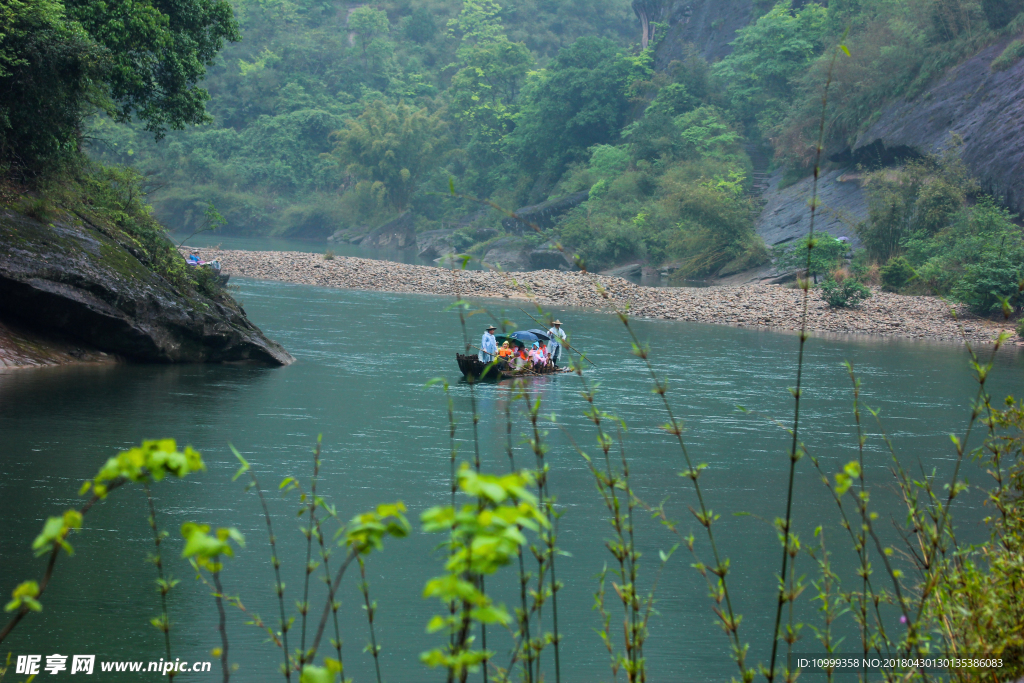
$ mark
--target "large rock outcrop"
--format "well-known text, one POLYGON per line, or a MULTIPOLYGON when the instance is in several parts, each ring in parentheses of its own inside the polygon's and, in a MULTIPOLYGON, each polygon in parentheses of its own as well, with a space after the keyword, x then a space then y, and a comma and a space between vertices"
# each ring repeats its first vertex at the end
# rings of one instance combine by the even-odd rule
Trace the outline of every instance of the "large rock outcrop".
MULTIPOLYGON (((816 213, 815 226, 816 231, 829 233, 836 237, 847 237, 855 248, 860 246, 860 240, 856 232, 856 225, 866 219, 868 214, 867 198, 858 174, 849 168, 825 172, 819 179, 818 186, 819 209, 816 213)), ((769 247, 791 242, 807 235, 809 226, 809 204, 813 191, 813 179, 808 177, 790 186, 779 189, 782 171, 778 170, 770 177, 767 189, 763 192, 764 208, 755 222, 755 229, 769 247)))
POLYGON ((678 0, 670 6, 668 17, 669 31, 655 53, 655 66, 658 71, 665 69, 672 61, 683 59, 691 45, 707 61, 717 61, 731 52, 730 44, 736 37, 736 32, 749 24, 754 16, 754 0, 678 0))
POLYGON ((49 224, 10 210, 0 210, 0 319, 13 321, 19 327, 61 337, 73 343, 132 360, 148 362, 245 362, 286 366, 295 359, 278 344, 270 340, 246 318, 245 311, 226 295, 214 298, 183 293, 146 266, 123 245, 97 229, 77 221, 58 219, 49 224))
POLYGON ((559 217, 587 200, 589 193, 587 189, 556 199, 551 199, 536 205, 524 207, 516 210, 512 216, 503 219, 502 223, 506 230, 514 234, 521 235, 528 232, 532 232, 534 225, 542 229, 553 227, 559 217))
POLYGON ((407 211, 370 232, 360 243, 362 246, 373 247, 388 247, 411 248, 416 246, 415 222, 412 213, 407 211))
POLYGON ((992 71, 991 62, 1002 53, 1008 42, 1008 38, 990 46, 949 71, 914 99, 901 99, 883 109, 877 121, 858 138, 847 154, 855 161, 871 161, 880 155, 891 156, 894 150, 910 150, 917 153, 940 153, 951 144, 951 132, 963 138, 961 156, 969 169, 979 180, 984 190, 1018 213, 1024 213, 1024 59, 1004 71, 992 71))

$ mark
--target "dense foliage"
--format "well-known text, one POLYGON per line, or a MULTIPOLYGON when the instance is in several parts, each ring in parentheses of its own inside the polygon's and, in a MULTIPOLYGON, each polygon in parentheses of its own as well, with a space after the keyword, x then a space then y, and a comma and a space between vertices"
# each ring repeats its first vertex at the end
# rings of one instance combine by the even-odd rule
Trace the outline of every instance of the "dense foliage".
MULTIPOLYGON (((1024 26, 1023 5, 1019 0, 841 0, 824 3, 798 3, 782 0, 748 27, 740 31, 732 53, 715 66, 715 74, 752 135, 770 140, 778 156, 809 172, 818 135, 823 87, 829 83, 826 141, 829 150, 840 150, 871 123, 885 105, 898 97, 916 95, 946 69, 1002 36, 1018 34, 1024 26), (842 41, 849 54, 833 63, 834 47, 842 41)), ((1011 43, 995 68, 1005 68, 1021 57, 1020 47, 1011 43)))
POLYGON ((1024 283, 1024 231, 1009 212, 981 193, 964 169, 954 146, 944 157, 925 159, 870 173, 866 180, 869 199, 869 219, 857 227, 866 248, 866 256, 880 264, 881 283, 888 290, 951 296, 981 315, 1000 313, 1006 304, 1010 315, 1022 309, 1021 288, 1024 283))
MULTIPOLYGON (((86 139, 94 156, 160 179, 151 198, 158 217, 173 229, 191 232, 212 202, 232 233, 325 237, 339 230, 356 236, 408 210, 418 231, 476 220, 451 239, 462 250, 500 224, 498 211, 481 218, 473 201, 451 197, 450 189, 512 209, 585 189, 590 199, 558 221, 553 232, 525 239, 538 245, 557 237, 594 269, 633 260, 667 266, 684 278, 726 274, 765 262, 770 255, 753 230, 750 145, 769 147, 798 174, 812 162, 823 88, 839 42, 849 48, 833 68, 825 137, 830 149, 839 149, 896 96, 916 93, 946 66, 1024 25, 1022 0, 838 0, 830 3, 758 2, 749 25, 738 32, 727 57, 711 65, 693 49, 681 46, 682 57, 655 72, 654 57, 667 4, 606 0, 512 3, 495 0, 394 0, 355 6, 300 0, 196 0, 164 9, 139 6, 120 24, 106 4, 15 4, 3 15, 5 38, 0 70, 23 105, 4 108, 6 163, 75 152, 86 139), (196 85, 209 63, 210 125, 202 125, 206 93, 196 85), (36 108, 55 118, 44 127, 27 125, 36 108), (245 39, 215 56, 223 41, 236 38, 235 20, 245 39), (82 131, 82 115, 105 111, 82 131), (39 98, 63 103, 47 109, 39 98)), ((983 197, 951 155, 946 160, 919 160, 867 175, 871 217, 858 228, 867 251, 854 266, 855 275, 891 289, 954 295, 978 312, 1021 305, 1012 290, 1020 242, 1009 216, 983 197)), ((846 247, 820 236, 811 270, 824 276, 840 266, 846 247)), ((774 253, 779 267, 796 267, 797 246, 774 253)), ((1020 59, 1019 41, 1007 44, 998 69, 1020 59)))
POLYGON ((225 0, 188 0, 172 3, 140 3, 132 6, 87 0, 55 1, 12 0, 0 8, 0 160, 5 174, 33 178, 79 152, 82 118, 100 109, 121 122, 135 116, 146 130, 161 135, 168 129, 204 122, 207 92, 197 84, 225 40, 238 39, 237 29, 230 6, 225 0))
MULTIPOLYGON (((493 0, 387 2, 345 10, 311 4, 238 0, 235 7, 245 40, 226 50, 207 78, 214 124, 173 134, 157 145, 138 127, 125 127, 97 118, 90 132, 99 141, 91 149, 104 160, 132 164, 166 184, 152 197, 159 216, 175 229, 190 231, 210 201, 227 218, 227 231, 324 237, 340 229, 357 235, 409 209, 421 231, 457 221, 475 206, 449 196, 450 181, 462 193, 514 208, 599 184, 592 199, 558 229, 562 238, 596 268, 627 258, 678 261, 681 273, 704 275, 732 262, 733 268, 765 260, 766 252, 751 230, 754 207, 748 200, 750 169, 736 117, 710 83, 707 62, 691 55, 658 75, 653 70, 653 42, 647 51, 629 43, 639 37, 626 0, 569 0, 511 5, 493 0), (608 153, 625 162, 608 168, 590 168, 608 153)), ((482 220, 498 228, 498 213, 482 220)))

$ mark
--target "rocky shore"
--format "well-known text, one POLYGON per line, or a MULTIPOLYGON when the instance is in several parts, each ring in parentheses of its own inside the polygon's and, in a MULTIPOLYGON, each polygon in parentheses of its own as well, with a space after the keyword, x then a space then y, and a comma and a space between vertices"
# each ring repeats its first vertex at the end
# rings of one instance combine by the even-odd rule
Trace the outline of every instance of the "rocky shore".
MULTIPOLYGON (((326 260, 322 254, 198 249, 203 260, 219 260, 224 271, 234 276, 328 287, 434 295, 527 300, 530 292, 543 306, 578 307, 608 311, 627 305, 633 317, 700 322, 757 328, 797 330, 800 324, 802 291, 777 285, 758 284, 703 288, 658 288, 639 286, 621 278, 557 270, 545 270, 525 272, 453 271, 441 268, 340 256, 326 260), (598 283, 611 295, 606 301, 596 292, 598 283)), ((1012 333, 1011 324, 980 319, 958 309, 955 318, 948 303, 933 297, 907 296, 877 291, 857 309, 831 309, 812 291, 808 316, 808 328, 815 333, 870 334, 948 341, 990 342, 1004 329, 1012 333)))

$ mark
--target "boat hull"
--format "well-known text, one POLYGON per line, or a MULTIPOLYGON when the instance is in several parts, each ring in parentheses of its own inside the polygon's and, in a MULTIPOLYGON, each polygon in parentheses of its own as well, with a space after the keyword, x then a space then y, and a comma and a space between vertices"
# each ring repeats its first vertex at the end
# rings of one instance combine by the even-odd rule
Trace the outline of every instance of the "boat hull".
POLYGON ((551 366, 540 370, 532 369, 519 371, 504 369, 500 369, 497 364, 489 366, 474 355, 457 354, 456 356, 459 369, 467 380, 476 381, 499 381, 519 377, 527 377, 556 374, 569 372, 568 368, 560 368, 556 366, 551 366))

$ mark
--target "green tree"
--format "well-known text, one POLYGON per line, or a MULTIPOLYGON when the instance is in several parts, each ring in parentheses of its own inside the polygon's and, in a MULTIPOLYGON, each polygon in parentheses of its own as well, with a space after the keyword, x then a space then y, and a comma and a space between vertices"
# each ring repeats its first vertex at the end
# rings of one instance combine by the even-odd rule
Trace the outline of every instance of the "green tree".
POLYGON ((501 6, 494 0, 464 0, 461 11, 458 16, 448 22, 449 34, 461 39, 464 44, 472 44, 497 40, 504 34, 500 18, 501 6))
POLYGON ((732 108, 746 120, 757 123, 764 132, 780 125, 795 95, 797 81, 823 49, 825 33, 826 10, 816 3, 808 3, 797 11, 793 10, 791 0, 782 0, 754 24, 739 31, 731 53, 713 67, 713 73, 723 85, 732 108))
POLYGON ((418 7, 405 21, 403 25, 403 34, 409 39, 419 44, 424 44, 430 41, 435 35, 437 31, 437 25, 432 12, 426 7, 418 7))
POLYGON ((345 128, 332 134, 336 144, 333 154, 345 167, 347 172, 369 184, 369 188, 378 203, 400 211, 405 210, 421 174, 428 168, 440 165, 447 143, 443 123, 437 114, 430 115, 426 109, 415 109, 405 104, 389 105, 380 99, 368 105, 359 118, 347 120, 345 128))
POLYGON ((357 37, 362 52, 364 67, 368 64, 368 49, 374 39, 388 33, 390 26, 387 15, 384 11, 367 6, 363 6, 353 10, 348 19, 348 28, 357 37))
POLYGON ((629 103, 625 91, 631 72, 631 64, 612 41, 585 36, 560 52, 546 71, 542 72, 524 95, 526 100, 510 142, 520 163, 533 170, 546 166, 558 170, 567 162, 585 157, 588 147, 608 142, 619 132, 629 103))
POLYGON ((448 113, 454 121, 461 124, 483 154, 473 154, 478 163, 498 163, 496 158, 502 140, 514 127, 514 118, 518 111, 518 98, 521 86, 532 63, 532 55, 523 44, 510 42, 505 36, 493 40, 474 44, 459 50, 459 61, 462 66, 452 79, 449 91, 451 98, 448 113))
POLYGON ((780 245, 774 249, 777 268, 781 270, 806 269, 808 262, 808 246, 810 243, 810 274, 814 276, 816 282, 818 276, 828 276, 833 271, 838 268, 849 249, 848 243, 827 233, 818 233, 812 238, 806 237, 802 238, 792 245, 780 245))
POLYGON ((113 101, 112 110, 117 120, 126 121, 135 113, 146 123, 146 129, 161 135, 168 128, 178 128, 207 121, 205 103, 209 97, 207 91, 197 85, 226 40, 240 40, 230 3, 226 0, 189 0, 171 3, 136 3, 129 5, 98 0, 66 0, 67 18, 77 23, 104 49, 103 72, 106 93, 113 101))
POLYGON ((0 7, 0 30, 4 34, 0 53, 0 161, 31 172, 60 154, 78 152, 81 121, 99 107, 121 122, 137 116, 148 130, 161 137, 168 128, 181 128, 209 120, 205 110, 208 92, 197 85, 225 41, 238 39, 237 26, 228 0, 183 0, 173 3, 110 3, 98 0, 23 2, 15 0, 0 7))

